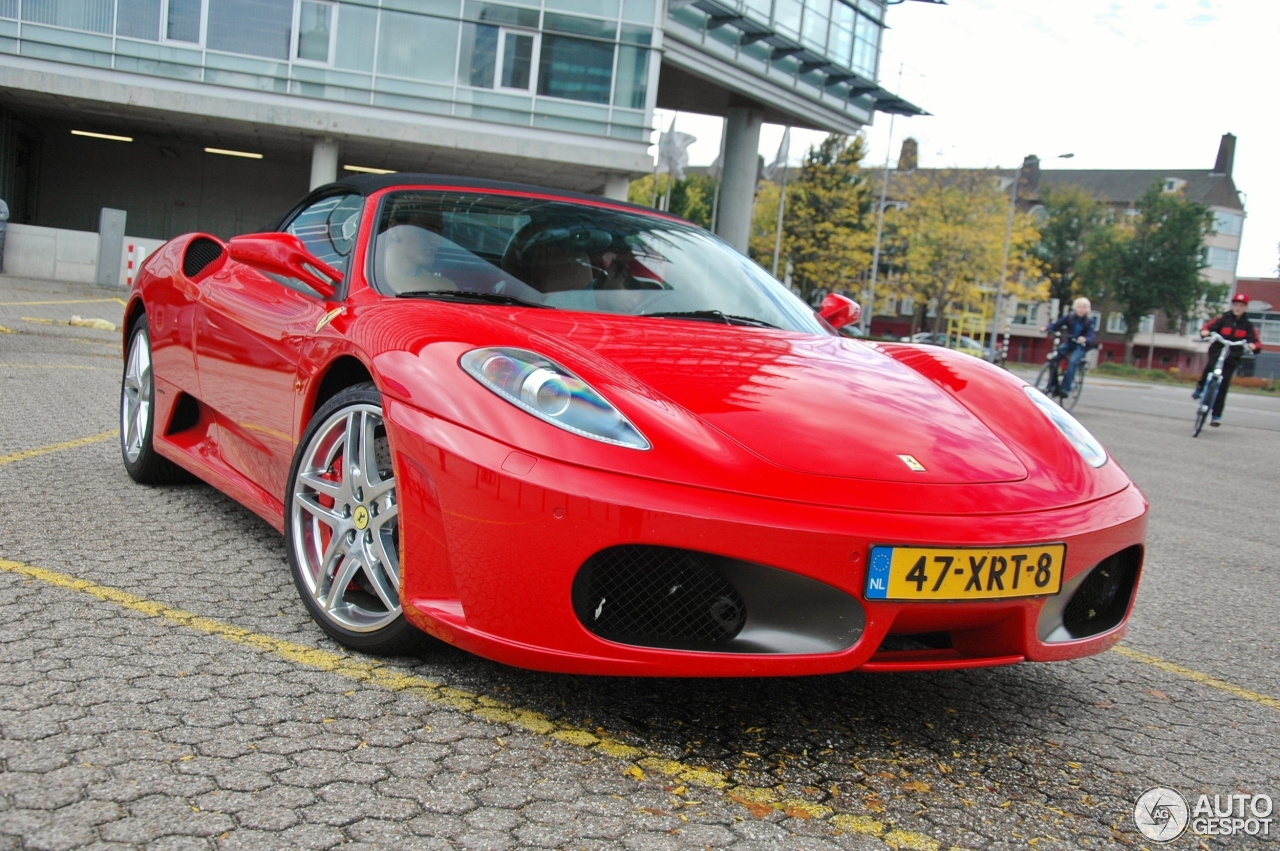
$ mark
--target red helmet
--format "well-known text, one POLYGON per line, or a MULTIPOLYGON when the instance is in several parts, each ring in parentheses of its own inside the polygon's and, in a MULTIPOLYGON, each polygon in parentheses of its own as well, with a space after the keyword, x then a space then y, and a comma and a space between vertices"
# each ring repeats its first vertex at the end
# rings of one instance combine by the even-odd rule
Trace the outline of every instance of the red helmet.
POLYGON ((1242 293, 1237 293, 1231 298, 1232 303, 1240 303, 1248 305, 1250 301, 1249 295, 1242 293))

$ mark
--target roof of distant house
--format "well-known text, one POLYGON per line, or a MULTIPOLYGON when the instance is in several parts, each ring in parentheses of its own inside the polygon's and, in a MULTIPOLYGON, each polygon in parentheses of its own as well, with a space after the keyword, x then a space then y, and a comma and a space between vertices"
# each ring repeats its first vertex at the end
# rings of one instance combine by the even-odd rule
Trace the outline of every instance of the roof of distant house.
MULTIPOLYGON (((1019 172, 1018 199, 1024 208, 1032 206, 1039 201, 1042 189, 1048 186, 1073 185, 1114 205, 1127 206, 1134 204, 1153 184, 1164 184, 1171 179, 1178 181, 1176 187, 1191 200, 1221 208, 1243 210, 1243 204, 1232 177, 1236 137, 1229 133, 1222 137, 1213 169, 1042 169, 1040 159, 1028 155, 1019 172)), ((985 173, 1012 176, 1012 169, 915 169, 918 156, 915 139, 906 139, 897 168, 890 171, 890 196, 894 197, 898 179, 917 172, 937 174, 944 182, 958 181, 967 176, 985 173)), ((879 186, 881 169, 867 169, 872 186, 879 186)))
POLYGON ((1136 170, 1114 169, 1082 170, 1061 169, 1057 170, 1040 170, 1038 187, 1074 185, 1094 195, 1103 196, 1112 203, 1126 205, 1135 203, 1152 184, 1164 182, 1171 178, 1186 182, 1181 188, 1188 199, 1209 205, 1234 209, 1244 209, 1230 174, 1215 173, 1208 170, 1158 170, 1150 169, 1136 170))

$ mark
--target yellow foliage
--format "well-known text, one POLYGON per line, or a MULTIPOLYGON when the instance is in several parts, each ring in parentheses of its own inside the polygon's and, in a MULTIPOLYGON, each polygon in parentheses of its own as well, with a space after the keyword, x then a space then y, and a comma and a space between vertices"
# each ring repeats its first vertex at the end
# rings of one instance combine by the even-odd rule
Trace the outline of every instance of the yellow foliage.
MULTIPOLYGON (((893 195, 904 204, 886 211, 886 242, 897 250, 903 288, 920 303, 933 302, 939 306, 937 321, 941 329, 946 313, 982 302, 998 286, 1009 210, 1009 199, 990 172, 962 170, 931 170, 895 177, 893 195)), ((1028 253, 1039 237, 1033 217, 1018 212, 1014 220, 1005 293, 1027 299, 1043 290, 1038 261, 1028 253)))

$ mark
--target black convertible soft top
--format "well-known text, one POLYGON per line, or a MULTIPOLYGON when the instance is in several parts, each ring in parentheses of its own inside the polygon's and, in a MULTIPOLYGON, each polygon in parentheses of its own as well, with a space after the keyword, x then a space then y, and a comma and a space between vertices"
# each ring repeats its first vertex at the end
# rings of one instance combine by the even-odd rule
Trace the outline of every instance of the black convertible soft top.
POLYGON ((405 172, 397 172, 389 174, 355 174, 316 188, 274 223, 268 230, 279 230, 302 208, 325 196, 340 192, 347 193, 354 191, 362 197, 392 186, 444 185, 481 190, 492 190, 536 194, 550 194, 570 200, 578 200, 598 203, 602 200, 643 213, 652 215, 656 212, 651 208, 611 199, 604 199, 598 195, 542 186, 445 174, 405 172))

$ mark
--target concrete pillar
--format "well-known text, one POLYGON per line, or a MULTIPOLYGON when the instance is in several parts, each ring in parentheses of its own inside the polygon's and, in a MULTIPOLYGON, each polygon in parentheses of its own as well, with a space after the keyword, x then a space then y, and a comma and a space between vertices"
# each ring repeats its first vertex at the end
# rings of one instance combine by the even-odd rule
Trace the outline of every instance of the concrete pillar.
POLYGON ((604 197, 614 200, 623 201, 627 201, 630 182, 630 179, 625 176, 619 175, 610 175, 606 180, 603 190, 601 193, 604 197))
POLYGON ((716 233, 742 253, 747 253, 758 170, 758 153, 760 133, 763 121, 762 110, 736 107, 728 109, 725 124, 724 155, 716 233))
POLYGON ((325 184, 333 182, 337 179, 339 148, 338 142, 330 138, 317 139, 314 144, 311 171, 310 188, 314 189, 325 184))

